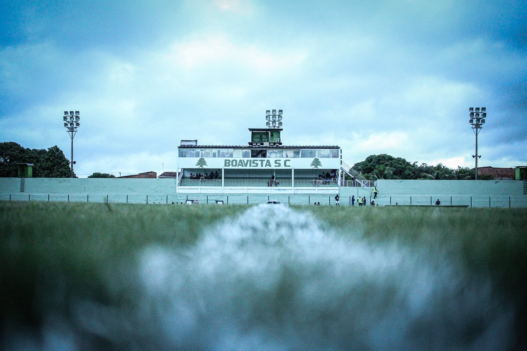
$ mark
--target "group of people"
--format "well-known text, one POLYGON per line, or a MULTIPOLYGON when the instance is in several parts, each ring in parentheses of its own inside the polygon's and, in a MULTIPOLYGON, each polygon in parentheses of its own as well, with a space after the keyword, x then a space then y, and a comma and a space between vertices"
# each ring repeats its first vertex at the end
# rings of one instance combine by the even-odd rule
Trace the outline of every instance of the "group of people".
POLYGON ((279 185, 279 181, 277 179, 274 175, 272 175, 270 180, 268 180, 268 187, 277 186, 279 185))
MULTIPOLYGON (((357 202, 358 206, 367 206, 367 201, 365 196, 361 197, 358 197, 357 202)), ((354 206, 356 201, 355 196, 352 196, 351 201, 351 205, 354 206)), ((372 199, 370 203, 371 206, 375 206, 375 201, 372 199)))
POLYGON ((330 174, 330 172, 322 173, 318 176, 319 177, 313 181, 314 185, 323 184, 327 185, 331 183, 331 181, 336 181, 337 177, 337 172, 336 170, 332 170, 330 174))
POLYGON ((219 171, 214 172, 212 171, 211 170, 210 174, 205 173, 205 174, 198 173, 196 174, 191 173, 190 175, 190 179, 221 179, 221 175, 219 171))

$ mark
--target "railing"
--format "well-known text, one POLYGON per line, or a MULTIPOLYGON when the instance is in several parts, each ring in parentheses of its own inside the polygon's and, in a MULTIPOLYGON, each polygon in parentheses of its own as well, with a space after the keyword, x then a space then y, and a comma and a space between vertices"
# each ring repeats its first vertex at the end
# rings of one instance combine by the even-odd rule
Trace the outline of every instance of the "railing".
POLYGON ((367 197, 366 201, 369 205, 373 199, 376 206, 405 206, 422 207, 426 206, 443 207, 450 207, 505 208, 527 208, 527 197, 523 196, 486 196, 478 195, 474 196, 458 195, 397 195, 389 196, 378 196, 375 200, 373 196, 367 197), (438 199, 440 204, 436 205, 438 199))
POLYGON ((352 180, 346 180, 343 185, 343 186, 350 187, 373 187, 375 182, 370 180, 359 180, 354 181, 352 180))
POLYGON ((348 186, 359 187, 357 186, 366 187, 372 187, 374 183, 374 181, 367 180, 361 173, 354 170, 349 166, 346 162, 342 161, 341 169, 347 174, 351 177, 355 177, 355 180, 351 180, 351 183, 343 182, 343 186, 348 186))
MULTIPOLYGON (((101 194, 38 194, 18 193, 12 194, 0 193, 0 201, 49 202, 102 203, 155 204, 179 204, 184 203, 188 200, 199 200, 200 204, 215 204, 217 200, 222 201, 226 204, 256 204, 265 203, 270 200, 278 201, 284 204, 297 205, 312 205, 316 203, 323 205, 335 205, 335 195, 318 194, 195 194, 141 195, 101 194)), ((373 199, 375 206, 392 206, 433 207, 439 208, 446 207, 511 208, 527 208, 527 196, 473 196, 421 195, 417 196, 403 195, 395 196, 380 196, 375 199, 371 196, 365 198, 369 208, 373 199), (438 199, 441 205, 434 205, 438 199)), ((356 200, 352 204, 352 196, 340 196, 340 206, 358 205, 356 200)))
MULTIPOLYGON (((224 179, 224 186, 227 187, 292 187, 292 179, 281 179, 279 178, 274 181, 267 179, 241 179, 224 179)), ((327 180, 299 179, 294 179, 294 187, 337 187, 338 183, 336 179, 327 180)), ((222 187, 222 179, 191 179, 185 178, 181 180, 181 186, 192 187, 222 187)))

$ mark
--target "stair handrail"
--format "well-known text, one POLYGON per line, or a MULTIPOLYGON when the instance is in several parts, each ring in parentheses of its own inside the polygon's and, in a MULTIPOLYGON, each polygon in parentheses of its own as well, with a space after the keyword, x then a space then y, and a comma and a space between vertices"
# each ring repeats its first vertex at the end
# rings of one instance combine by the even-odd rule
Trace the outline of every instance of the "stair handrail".
POLYGON ((351 177, 356 179, 355 180, 362 186, 360 187, 367 187, 367 182, 369 182, 361 173, 354 170, 349 166, 346 162, 342 161, 341 169, 347 174, 351 177))

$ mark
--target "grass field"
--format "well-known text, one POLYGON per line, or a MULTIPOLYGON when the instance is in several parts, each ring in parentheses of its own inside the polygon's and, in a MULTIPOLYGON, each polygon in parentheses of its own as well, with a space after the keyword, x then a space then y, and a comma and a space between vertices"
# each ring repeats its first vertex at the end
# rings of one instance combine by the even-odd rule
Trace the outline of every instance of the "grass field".
POLYGON ((376 350, 398 349, 411 350, 522 350, 527 348, 527 216, 526 209, 468 209, 452 208, 296 206, 267 205, 253 206, 232 205, 216 206, 32 203, 4 203, 0 204, 0 332, 2 349, 69 350, 193 349, 214 350, 232 349, 273 350, 279 349, 376 350))

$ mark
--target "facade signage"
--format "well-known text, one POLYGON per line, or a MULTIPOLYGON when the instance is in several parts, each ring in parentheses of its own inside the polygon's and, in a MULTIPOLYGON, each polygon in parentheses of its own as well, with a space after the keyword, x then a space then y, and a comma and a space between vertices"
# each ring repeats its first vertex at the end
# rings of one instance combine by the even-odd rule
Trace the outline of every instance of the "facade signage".
POLYGON ((199 157, 195 158, 187 157, 180 157, 178 160, 178 168, 189 169, 250 169, 256 170, 257 169, 339 169, 340 165, 340 159, 336 158, 209 158, 199 157))
POLYGON ((224 159, 224 168, 291 168, 290 159, 230 159, 224 159))

